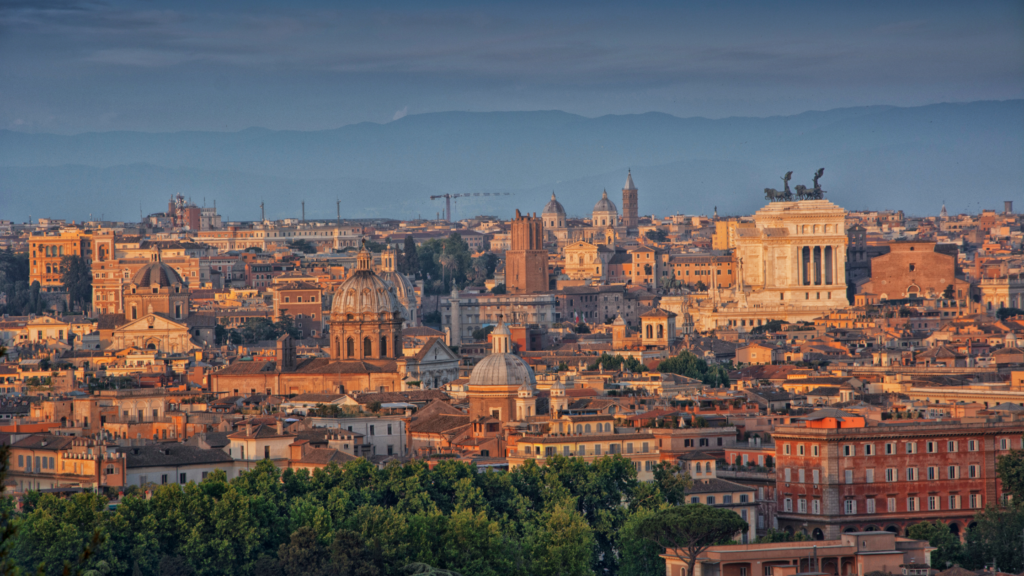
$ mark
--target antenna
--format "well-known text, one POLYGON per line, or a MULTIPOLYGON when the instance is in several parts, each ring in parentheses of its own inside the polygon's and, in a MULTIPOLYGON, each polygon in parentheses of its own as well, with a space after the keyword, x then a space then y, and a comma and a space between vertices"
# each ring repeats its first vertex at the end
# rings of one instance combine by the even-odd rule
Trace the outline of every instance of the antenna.
POLYGON ((262 199, 261 200, 260 206, 261 212, 261 222, 263 222, 266 220, 265 217, 264 203, 262 199))
POLYGON ((304 199, 301 203, 302 209, 302 221, 305 222, 305 204, 304 199))

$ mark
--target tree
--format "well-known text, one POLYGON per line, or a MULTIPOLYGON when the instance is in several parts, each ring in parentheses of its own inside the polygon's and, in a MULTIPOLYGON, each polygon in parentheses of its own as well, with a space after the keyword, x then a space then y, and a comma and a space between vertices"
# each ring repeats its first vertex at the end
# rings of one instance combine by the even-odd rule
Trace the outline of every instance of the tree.
POLYGON ((963 547, 958 537, 952 534, 949 527, 946 523, 938 520, 934 522, 922 522, 908 527, 908 537, 913 539, 926 541, 937 549, 931 553, 931 566, 940 570, 944 570, 954 565, 959 565, 963 563, 963 547))
POLYGON ((316 247, 308 241, 304 239, 300 239, 289 243, 286 245, 290 250, 301 252, 304 254, 316 254, 316 247))
POLYGON ((504 283, 496 284, 492 290, 492 294, 497 295, 502 295, 507 293, 506 287, 504 283))
POLYGON ((92 297, 92 274, 90 264, 81 255, 69 255, 61 258, 61 282, 64 289, 68 292, 72 306, 77 305, 84 311, 88 310, 92 297))
POLYGON ((489 325, 484 327, 476 329, 472 332, 472 336, 475 341, 485 341, 487 337, 494 329, 494 325, 489 325))
POLYGON ((679 560, 687 564, 687 574, 693 574, 697 558, 710 547, 718 543, 730 540, 736 533, 747 530, 749 526, 733 511, 700 504, 687 504, 662 510, 645 521, 639 529, 639 535, 666 549, 666 553, 676 556, 679 560))
POLYGON ((785 531, 777 530, 770 528, 766 533, 756 539, 753 543, 777 543, 799 541, 805 541, 810 540, 808 536, 802 532, 798 532, 791 534, 785 531))
POLYGON ((404 274, 414 277, 419 273, 420 269, 416 243, 412 235, 407 235, 404 240, 403 252, 401 260, 401 264, 400 271, 404 274))
POLYGON ((674 505, 682 505, 685 501, 685 492, 692 486, 692 481, 688 473, 682 470, 678 464, 667 462, 660 462, 655 465, 653 472, 655 480, 663 497, 667 503, 674 505))
POLYGON ((658 364, 657 371, 683 375, 691 378, 700 379, 703 383, 713 386, 725 386, 729 384, 728 371, 724 366, 718 365, 709 366, 707 362, 688 351, 682 350, 677 356, 669 358, 658 364))
POLYGON ((640 530, 643 524, 659 513, 655 509, 639 509, 630 514, 620 530, 618 536, 618 547, 620 558, 618 576, 661 576, 665 574, 665 562, 659 557, 661 550, 657 544, 640 535, 640 530))
POLYGON ((483 285, 486 280, 494 277, 494 273, 499 260, 496 254, 490 252, 486 252, 478 258, 473 259, 470 274, 470 281, 474 284, 479 285, 483 285))
POLYGON ((1013 449, 1007 454, 997 458, 996 472, 1002 483, 1004 492, 1010 494, 1015 502, 1024 502, 1024 450, 1013 449))
POLYGON ((303 526, 291 534, 290 541, 286 544, 282 544, 278 550, 278 561, 280 572, 286 576, 327 576, 334 573, 328 566, 327 548, 321 544, 316 532, 310 526, 303 526))
POLYGON ((660 229, 653 229, 655 230, 650 230, 645 233, 645 238, 658 242, 665 242, 668 236, 666 232, 660 229))
POLYGON ((1010 506, 1002 509, 990 506, 975 516, 975 526, 968 530, 964 558, 966 568, 982 568, 995 562, 1001 572, 1018 573, 1024 570, 1024 556, 1021 552, 1024 546, 1024 504, 1016 502, 1010 506))
POLYGON ((998 319, 1003 320, 1007 318, 1017 316, 1024 315, 1024 310, 1017 308, 1012 307, 1008 308, 1004 307, 997 310, 996 315, 998 319))

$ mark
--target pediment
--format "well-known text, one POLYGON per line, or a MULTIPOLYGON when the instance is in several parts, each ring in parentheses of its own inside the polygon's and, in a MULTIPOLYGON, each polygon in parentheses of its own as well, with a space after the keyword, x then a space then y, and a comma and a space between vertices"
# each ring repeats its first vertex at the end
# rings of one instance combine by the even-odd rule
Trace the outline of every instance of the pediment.
POLYGON ((137 320, 131 321, 115 329, 115 333, 120 332, 139 330, 140 331, 157 330, 161 331, 172 330, 179 330, 188 331, 187 325, 166 318, 156 314, 147 314, 137 320))

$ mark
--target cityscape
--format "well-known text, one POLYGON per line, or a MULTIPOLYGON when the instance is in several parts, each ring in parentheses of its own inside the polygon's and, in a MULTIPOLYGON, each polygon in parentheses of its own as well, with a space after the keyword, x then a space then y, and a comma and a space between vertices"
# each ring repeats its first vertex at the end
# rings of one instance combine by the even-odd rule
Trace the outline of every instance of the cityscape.
MULTIPOLYGON (((1000 42, 1024 48, 1024 9, 1012 2, 970 12, 952 4, 917 5, 922 25, 901 7, 857 8, 873 30, 905 30, 908 46, 893 44, 892 72, 944 55, 931 34, 958 19, 993 38, 957 37, 963 56, 909 80, 883 71, 854 80, 880 90, 794 90, 711 105, 721 94, 683 79, 695 71, 648 68, 625 77, 650 86, 624 101, 617 88, 622 61, 650 56, 603 40, 603 59, 569 52, 545 64, 521 53, 519 27, 540 22, 505 5, 365 8, 263 5, 251 14, 158 3, 165 11, 71 3, 0 8, 7 60, 0 77, 23 79, 0 125, 0 572, 104 576, 253 575, 992 576, 1024 573, 1024 149, 1024 50, 1008 57, 1000 42), (297 78, 314 49, 327 48, 324 84, 337 73, 366 94, 339 97, 346 110, 317 109, 316 83, 297 78), (183 102, 142 103, 163 83, 215 65, 242 69, 211 97, 198 79, 183 102), (259 70, 279 80, 295 73, 295 112, 273 90, 233 105, 218 102, 259 70), (58 56, 40 69, 30 51, 67 32, 46 50, 97 49, 76 76, 58 56), (98 85, 124 88, 124 114, 99 119, 93 106, 98 85), (83 99, 29 92, 52 81, 42 69, 69 80, 83 99), (690 86, 699 122, 656 94, 690 86), (383 85, 424 90, 392 115, 383 85), (358 55, 323 30, 376 35, 358 55), (518 104, 484 87, 500 78, 521 87, 518 104), (171 48, 188 38, 193 49, 223 55, 180 59, 171 48), (606 136, 611 125, 628 140, 594 147, 583 135, 606 136), (238 43, 238 29, 263 31, 267 46, 238 43), (975 191, 945 176, 955 170, 979 181, 975 191), (424 70, 447 79, 447 89, 421 83, 424 70), (466 25, 465 39, 433 37, 466 25), (97 80, 106 65, 131 71, 97 80), (957 137, 933 138, 933 122, 957 137), (692 157, 706 138, 708 157, 692 157)), ((657 20, 708 19, 738 48, 744 23, 727 27, 728 9, 644 5, 632 21, 652 26, 644 48, 673 38, 657 20)), ((852 19, 833 40, 875 62, 852 19)), ((588 26, 602 34, 624 15, 594 6, 588 26)), ((538 7, 571 38, 573 9, 538 7)), ((543 25, 531 41, 551 56, 559 45, 543 25)), ((722 79, 777 88, 749 70, 722 79)), ((825 49, 816 36, 798 50, 825 49)))

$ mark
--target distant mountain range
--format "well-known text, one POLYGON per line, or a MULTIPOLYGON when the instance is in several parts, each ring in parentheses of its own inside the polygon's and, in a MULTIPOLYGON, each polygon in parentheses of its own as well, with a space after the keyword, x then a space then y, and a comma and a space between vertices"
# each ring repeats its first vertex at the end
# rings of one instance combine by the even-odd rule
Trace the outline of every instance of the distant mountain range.
POLYGON ((912 107, 873 106, 764 118, 681 118, 659 113, 588 118, 558 111, 473 113, 454 112, 411 115, 387 124, 362 123, 331 130, 308 132, 249 129, 238 132, 190 132, 168 133, 116 132, 61 135, 0 131, 0 218, 19 221, 41 217, 137 220, 140 214, 161 211, 170 195, 180 193, 199 204, 216 202, 221 214, 232 220, 257 219, 262 198, 269 218, 298 217, 305 199, 307 218, 333 218, 340 199, 343 217, 433 217, 444 205, 428 196, 443 193, 509 192, 509 196, 461 198, 455 201, 455 217, 489 214, 507 217, 516 209, 540 212, 553 190, 571 215, 587 216, 605 187, 617 205, 628 168, 637 184, 641 214, 710 214, 717 205, 719 214, 750 214, 764 203, 763 188, 781 188, 780 175, 793 169, 793 183, 810 185, 814 169, 826 167, 822 183, 829 199, 849 209, 903 209, 912 214, 937 214, 943 201, 951 212, 1001 208, 1003 199, 1024 202, 1024 100, 912 107))

